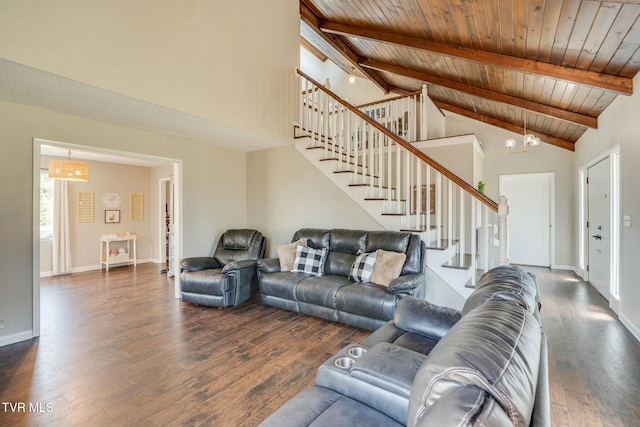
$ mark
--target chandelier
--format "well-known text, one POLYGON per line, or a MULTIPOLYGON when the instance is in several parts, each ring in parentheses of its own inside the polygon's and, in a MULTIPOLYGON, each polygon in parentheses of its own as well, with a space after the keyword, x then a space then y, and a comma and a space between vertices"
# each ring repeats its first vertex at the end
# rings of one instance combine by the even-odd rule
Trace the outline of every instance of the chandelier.
POLYGON ((527 118, 525 114, 524 124, 523 145, 522 151, 513 151, 516 146, 517 142, 515 139, 508 139, 505 141, 505 145, 510 151, 512 153, 535 152, 537 147, 541 142, 540 138, 530 133, 527 133, 527 118))
POLYGON ((48 172, 49 178, 70 181, 89 181, 89 169, 87 163, 72 161, 71 158, 71 151, 69 150, 68 155, 68 159, 53 159, 49 161, 49 167, 48 172))

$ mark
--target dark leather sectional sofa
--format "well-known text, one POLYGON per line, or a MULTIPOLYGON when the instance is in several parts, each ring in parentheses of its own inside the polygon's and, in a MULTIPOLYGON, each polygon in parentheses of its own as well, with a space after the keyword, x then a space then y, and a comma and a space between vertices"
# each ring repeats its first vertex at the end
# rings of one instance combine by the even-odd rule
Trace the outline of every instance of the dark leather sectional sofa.
POLYGON ((279 258, 261 259, 258 263, 258 277, 261 300, 264 304, 347 324, 369 330, 374 330, 392 319, 398 303, 403 297, 410 296, 425 298, 425 246, 418 235, 406 232, 349 230, 341 229, 315 229, 308 228, 298 230, 292 238, 292 242, 307 238, 307 245, 316 249, 328 249, 323 275, 319 277, 299 272, 281 271, 279 258), (387 287, 371 283, 359 283, 349 279, 349 272, 358 252, 372 253, 379 249, 407 254, 399 277, 391 282, 387 287))
POLYGON ((540 301, 535 280, 518 267, 504 266, 493 269, 483 276, 461 311, 435 306, 421 299, 406 297, 399 302, 394 318, 358 344, 348 345, 318 368, 315 386, 301 392, 261 423, 261 427, 290 426, 294 427, 379 426, 551 426, 550 413, 546 339, 539 318, 540 301))

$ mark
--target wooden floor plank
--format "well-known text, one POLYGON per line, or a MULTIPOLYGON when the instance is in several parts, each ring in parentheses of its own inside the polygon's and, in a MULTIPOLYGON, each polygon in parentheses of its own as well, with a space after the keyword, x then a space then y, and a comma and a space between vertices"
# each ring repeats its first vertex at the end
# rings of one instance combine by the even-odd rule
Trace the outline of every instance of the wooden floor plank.
MULTIPOLYGON (((0 412, 0 426, 64 425, 68 426, 203 425, 254 426, 298 392, 314 384, 317 367, 345 345, 361 341, 369 332, 343 325, 262 305, 257 295, 241 306, 222 310, 180 302, 173 297, 173 282, 160 272, 161 266, 141 264, 136 267, 115 267, 108 273, 98 271, 41 279, 42 333, 40 338, 0 348, 0 401, 50 404, 51 412, 0 412)), ((535 273, 543 295, 542 321, 549 340, 550 389, 553 426, 640 426, 640 345, 608 308, 606 302, 594 289, 571 274, 547 269, 527 268, 535 273)))

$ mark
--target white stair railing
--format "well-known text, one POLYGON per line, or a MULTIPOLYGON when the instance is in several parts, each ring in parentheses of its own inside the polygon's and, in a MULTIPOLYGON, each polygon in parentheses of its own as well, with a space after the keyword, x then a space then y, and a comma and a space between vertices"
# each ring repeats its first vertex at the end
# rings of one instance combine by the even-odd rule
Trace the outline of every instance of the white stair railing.
POLYGON ((448 267, 469 269, 471 273, 471 284, 475 284, 475 274, 509 261, 506 246, 506 209, 501 208, 502 218, 498 217, 498 205, 460 178, 401 138, 399 134, 415 138, 421 133, 426 135, 426 118, 419 117, 419 111, 427 111, 419 105, 426 96, 426 90, 401 98, 356 108, 300 71, 298 73, 301 95, 297 136, 310 136, 310 148, 323 150, 323 160, 338 161, 335 173, 347 173, 351 175, 351 186, 361 186, 366 188, 365 200, 382 200, 382 215, 399 217, 399 229, 421 233, 428 247, 455 247, 448 267), (372 115, 377 116, 381 119, 392 118, 389 122, 373 120, 372 115), (401 113, 402 121, 396 121, 397 112, 401 113))
POLYGON ((381 124, 394 134, 399 136, 408 142, 414 142, 427 139, 428 107, 429 98, 427 92, 427 86, 423 85, 423 90, 392 98, 388 98, 384 100, 360 105, 356 107, 371 118, 381 124))

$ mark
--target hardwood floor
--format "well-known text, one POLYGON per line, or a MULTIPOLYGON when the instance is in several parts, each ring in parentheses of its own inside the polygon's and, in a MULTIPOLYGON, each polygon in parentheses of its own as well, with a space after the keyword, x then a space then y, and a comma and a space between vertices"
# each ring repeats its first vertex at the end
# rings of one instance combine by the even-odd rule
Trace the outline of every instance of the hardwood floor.
POLYGON ((524 268, 535 273, 541 290, 543 299, 542 316, 543 327, 548 337, 552 419, 554 426, 640 426, 640 344, 622 324, 608 307, 607 301, 590 285, 580 280, 572 273, 565 273, 538 268, 524 268))
MULTIPOLYGON (((117 267, 108 273, 95 271, 45 279, 42 283, 42 333, 40 338, 0 348, 0 403, 25 403, 26 411, 12 411, 10 406, 0 405, 0 426, 178 425, 250 426, 257 424, 297 392, 313 384, 317 367, 344 345, 362 340, 370 332, 262 305, 257 297, 238 307, 221 310, 187 304, 173 298, 173 283, 154 264, 143 264, 136 267, 117 267)), ((529 269, 536 273, 543 295, 542 316, 550 347, 550 370, 553 424, 559 426, 640 426, 640 345, 607 308, 604 299, 588 285, 567 274, 541 269, 529 269)))

